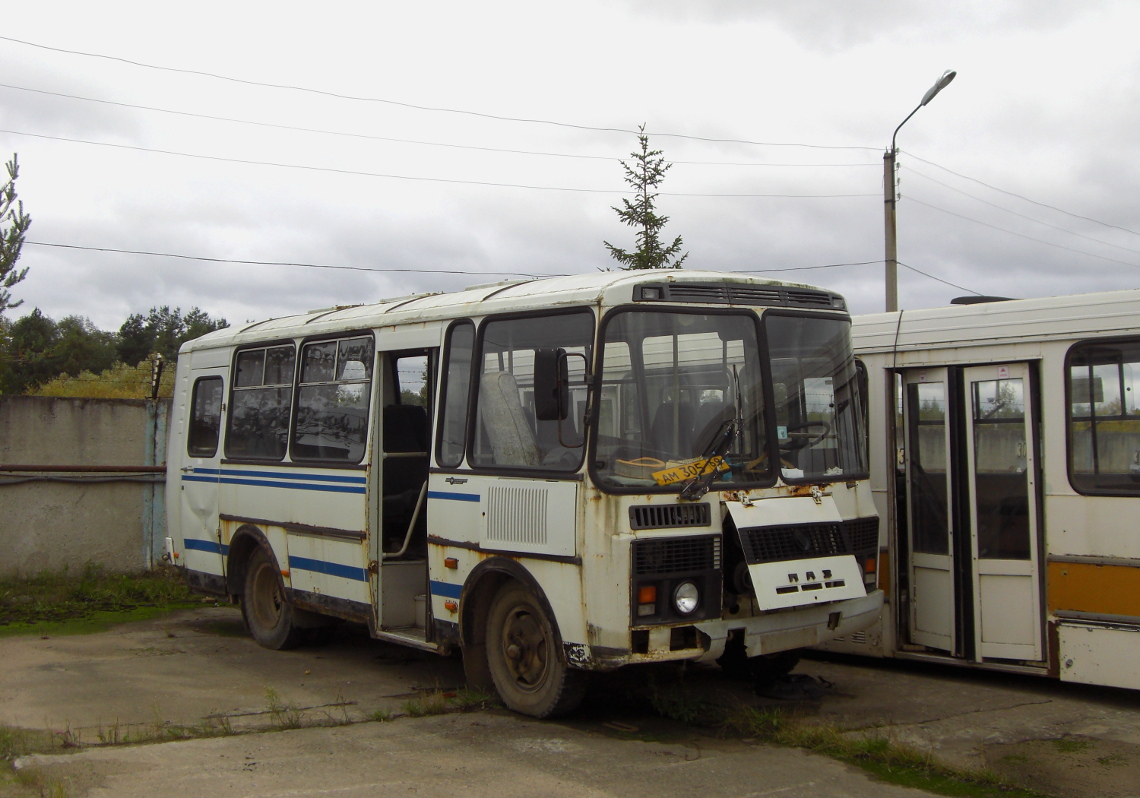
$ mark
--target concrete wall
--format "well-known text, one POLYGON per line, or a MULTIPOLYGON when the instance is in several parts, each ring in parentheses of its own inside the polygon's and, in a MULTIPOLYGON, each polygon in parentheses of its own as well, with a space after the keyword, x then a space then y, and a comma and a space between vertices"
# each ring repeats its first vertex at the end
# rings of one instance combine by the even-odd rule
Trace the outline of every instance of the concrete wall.
POLYGON ((153 469, 164 464, 169 402, 40 397, 0 396, 0 575, 28 575, 46 569, 81 569, 90 562, 120 573, 150 568, 161 554, 161 542, 164 535, 163 474, 153 469))

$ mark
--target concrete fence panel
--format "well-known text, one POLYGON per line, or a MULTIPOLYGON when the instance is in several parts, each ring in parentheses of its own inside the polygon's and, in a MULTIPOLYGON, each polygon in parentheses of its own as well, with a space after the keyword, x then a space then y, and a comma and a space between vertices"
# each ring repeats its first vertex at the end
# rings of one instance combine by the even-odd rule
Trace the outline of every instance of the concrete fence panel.
POLYGON ((149 569, 160 556, 165 524, 163 482, 169 401, 0 396, 0 575, 27 575, 47 569, 81 569, 89 562, 119 573, 149 569))

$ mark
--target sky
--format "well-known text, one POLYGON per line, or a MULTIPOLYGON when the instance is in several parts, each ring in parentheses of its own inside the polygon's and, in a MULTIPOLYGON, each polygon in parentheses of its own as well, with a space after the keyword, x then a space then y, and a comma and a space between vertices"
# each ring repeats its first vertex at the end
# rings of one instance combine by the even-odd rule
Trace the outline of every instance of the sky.
POLYGON ((621 165, 636 148, 639 125, 671 166, 659 188, 657 210, 670 218, 661 237, 683 236, 686 266, 820 285, 844 293, 854 314, 884 309, 883 155, 894 132, 945 70, 957 70, 956 79, 898 130, 897 213, 900 307, 938 307, 966 294, 1032 297, 1140 287, 1140 3, 1093 0, 973 0, 935 4, 910 0, 759 2, 736 0, 582 0, 569 4, 522 2, 289 2, 34 2, 6 7, 0 35, 0 156, 19 155, 18 196, 33 220, 20 264, 29 274, 11 293, 25 304, 7 313, 11 319, 37 308, 54 319, 77 314, 108 330, 153 306, 196 307, 234 323, 530 276, 591 273, 616 267, 603 242, 631 249, 635 233, 613 211, 628 190, 621 165))

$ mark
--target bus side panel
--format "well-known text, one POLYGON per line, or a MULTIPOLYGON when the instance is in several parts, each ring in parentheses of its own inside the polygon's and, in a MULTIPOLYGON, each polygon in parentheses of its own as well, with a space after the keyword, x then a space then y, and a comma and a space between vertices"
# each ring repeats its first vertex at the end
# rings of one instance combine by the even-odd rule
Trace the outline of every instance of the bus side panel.
POLYGON ((1140 651, 1140 629, 1135 626, 1115 626, 1104 624, 1089 624, 1058 622, 1057 627, 1060 661, 1059 675, 1061 680, 1089 684, 1140 690, 1140 671, 1134 666, 1140 651))
POLYGON ((371 604, 367 567, 367 472, 363 470, 309 468, 292 464, 278 466, 226 464, 221 478, 220 501, 224 544, 228 547, 239 530, 247 526, 258 529, 269 542, 288 588, 365 605, 371 604))
POLYGON ((286 584, 295 590, 342 599, 363 605, 370 605, 371 601, 364 543, 333 539, 307 534, 287 534, 288 557, 282 564, 289 574, 286 584))

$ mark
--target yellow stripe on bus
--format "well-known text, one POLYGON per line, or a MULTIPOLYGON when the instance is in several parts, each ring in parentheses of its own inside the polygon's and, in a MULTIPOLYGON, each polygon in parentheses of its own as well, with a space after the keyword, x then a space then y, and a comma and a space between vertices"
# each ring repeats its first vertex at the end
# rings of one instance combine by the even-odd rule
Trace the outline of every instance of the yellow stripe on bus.
POLYGON ((1090 563, 1048 562, 1047 604, 1050 612, 1065 611, 1105 615, 1140 616, 1140 561, 1136 566, 1090 563))

